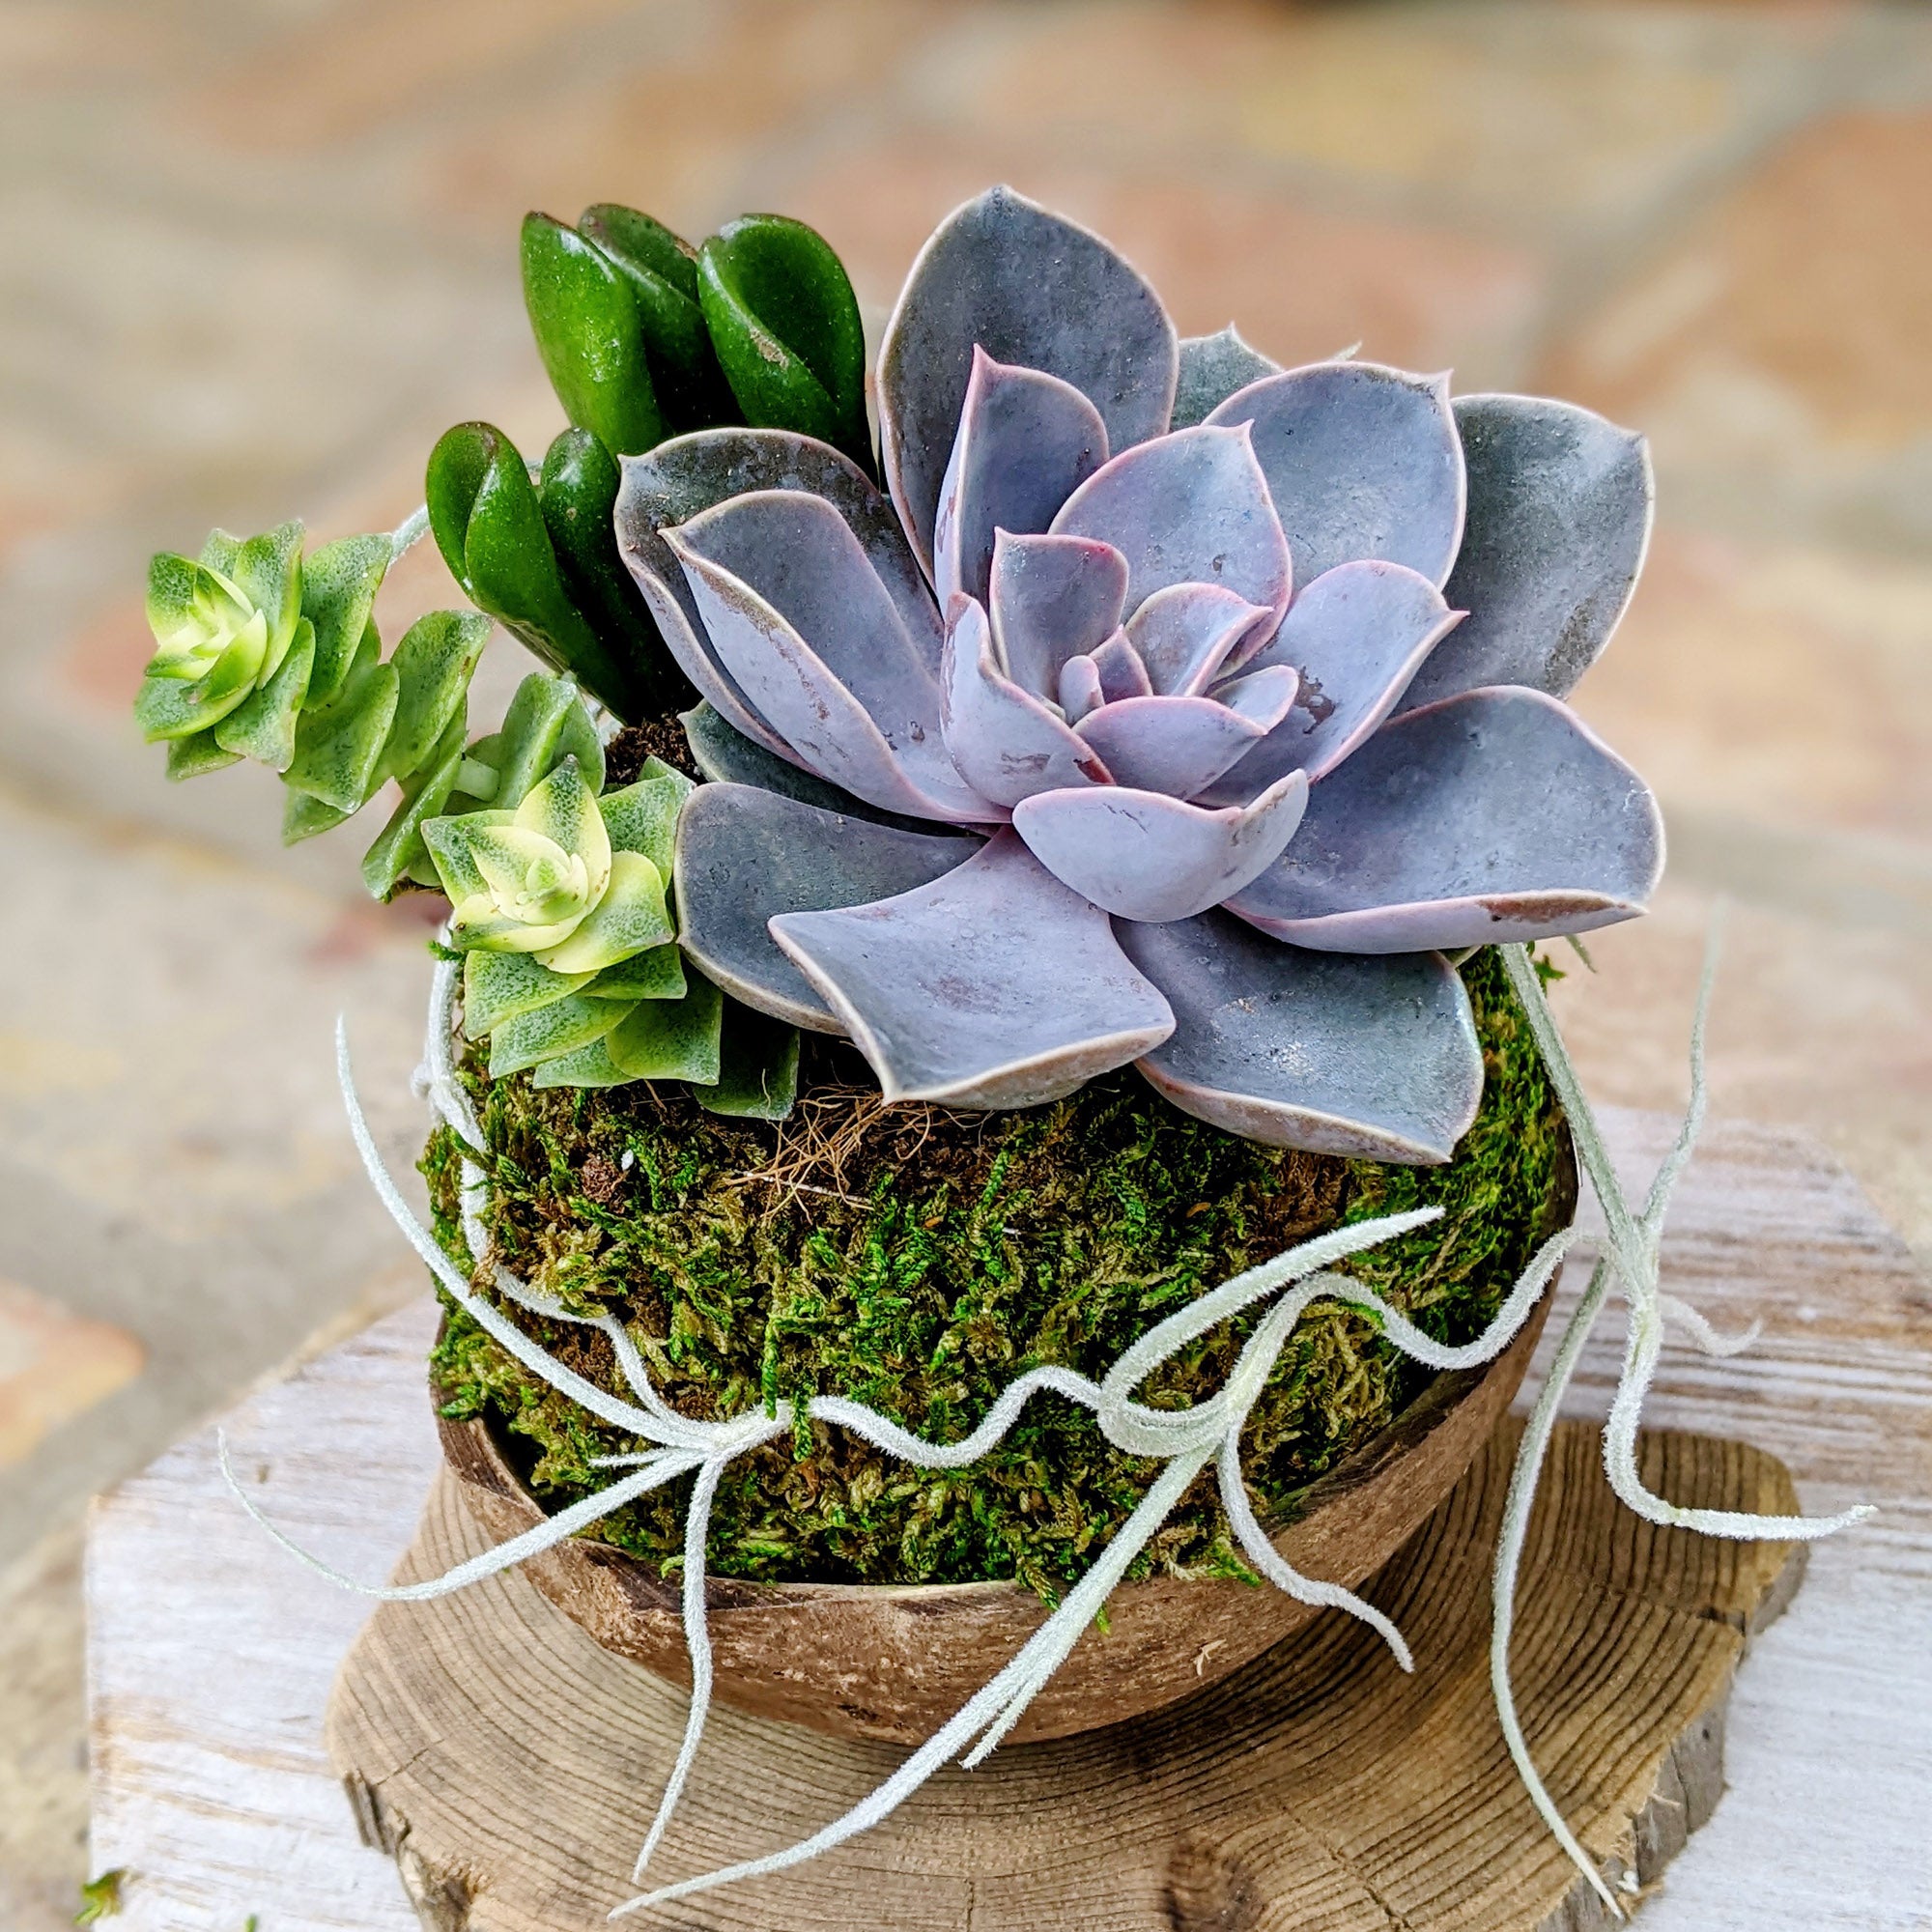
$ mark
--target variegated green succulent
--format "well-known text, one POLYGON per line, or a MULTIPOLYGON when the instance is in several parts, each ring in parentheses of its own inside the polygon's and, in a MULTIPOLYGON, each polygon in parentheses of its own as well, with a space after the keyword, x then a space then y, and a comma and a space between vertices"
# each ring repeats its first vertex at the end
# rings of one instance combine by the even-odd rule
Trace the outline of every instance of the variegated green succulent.
MULTIPOLYGON (((677 815, 693 783, 659 760, 649 760, 639 781, 600 798, 575 756, 567 756, 514 806, 431 818, 420 829, 453 910, 448 939, 464 956, 465 1030, 473 1042, 487 1041, 493 1076, 532 1069, 536 1086, 606 1087, 641 1079, 686 1080, 719 1112, 785 1112, 795 1078, 796 1037, 764 1042, 762 1073, 753 1088, 726 1076, 732 1055, 725 1037, 725 1000, 715 984, 684 967, 667 896, 677 815)), ((770 1031, 746 1014, 749 1032, 770 1031)))

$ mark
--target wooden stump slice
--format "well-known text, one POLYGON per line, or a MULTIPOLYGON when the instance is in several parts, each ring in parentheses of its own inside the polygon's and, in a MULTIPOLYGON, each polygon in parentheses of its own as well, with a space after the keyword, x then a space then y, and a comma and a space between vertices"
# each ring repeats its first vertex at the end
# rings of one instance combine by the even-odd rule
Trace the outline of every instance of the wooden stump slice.
MULTIPOLYGON (((1329 1614, 1202 1692, 1149 1717, 1067 1739, 1004 1748, 977 1772, 945 1771, 879 1829, 781 1876, 703 1893, 630 1922, 656 1932, 1578 1932, 1610 1921, 1535 1815, 1508 1759, 1488 1687, 1489 1571, 1519 1422, 1507 1422, 1418 1534, 1364 1588, 1409 1638, 1418 1668, 1404 1676, 1371 1631, 1329 1614)), ((328 1712, 328 1745, 367 1839, 394 1854, 423 1923, 439 1932, 586 1932, 636 1890, 629 1872, 683 1732, 685 1693, 596 1643, 514 1572, 429 1604, 381 1606, 345 1662, 328 1712)), ((1646 1525, 1621 1508, 1603 1478, 1595 1430, 1565 1423, 1553 1442, 1524 1558, 1513 1662, 1520 1712, 1546 1781, 1586 1848, 1634 1888, 1649 1886, 1721 1794, 1723 1705, 1747 1640, 1790 1600, 1802 1567, 1792 1547, 1728 1544, 1646 1525)), ((838 1816, 888 1776, 904 1754, 715 1706, 695 1777, 650 1876, 656 1884, 788 1845, 838 1816)), ((1798 1508, 1785 1467, 1763 1452, 1704 1436, 1657 1432, 1641 1441, 1644 1480, 1678 1504, 1776 1513, 1798 1508)), ((401 1577, 432 1576, 488 1545, 446 1472, 439 1475, 401 1577)))

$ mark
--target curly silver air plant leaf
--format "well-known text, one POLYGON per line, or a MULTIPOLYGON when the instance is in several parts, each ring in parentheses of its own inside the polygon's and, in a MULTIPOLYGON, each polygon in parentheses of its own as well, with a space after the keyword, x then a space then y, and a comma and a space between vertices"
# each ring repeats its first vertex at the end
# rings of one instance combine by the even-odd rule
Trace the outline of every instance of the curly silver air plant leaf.
POLYGON ((1445 1160, 1477 1109, 1483 1069, 1467 1000, 1446 952, 1588 930, 1639 913, 1662 868, 1662 822, 1648 789, 1560 700, 1607 641, 1639 570, 1651 516, 1648 464, 1639 440, 1573 406, 1510 396, 1448 397, 1446 381, 1347 358, 1279 371, 1232 333, 1179 343, 1154 291, 1100 239, 1000 188, 950 216, 920 255, 885 336, 878 382, 887 498, 829 445, 771 430, 704 430, 626 461, 618 540, 682 666, 713 709, 708 742, 738 747, 684 809, 676 866, 683 943, 706 973, 753 1009, 855 1040, 891 1096, 979 1108, 1040 1104, 1131 1060, 1179 1108, 1259 1141, 1419 1164, 1445 1160))

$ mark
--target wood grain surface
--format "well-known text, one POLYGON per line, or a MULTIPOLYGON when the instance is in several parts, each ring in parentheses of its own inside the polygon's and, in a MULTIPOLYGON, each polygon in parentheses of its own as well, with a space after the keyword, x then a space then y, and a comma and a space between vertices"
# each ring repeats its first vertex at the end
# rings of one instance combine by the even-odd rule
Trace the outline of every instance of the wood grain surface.
MULTIPOLYGON (((877 1830, 793 1872, 693 1897, 639 1922, 676 1932, 1032 1932, 1046 1925, 1073 1932, 1525 1932, 1610 1923, 1541 1824, 1508 1762, 1489 1689, 1487 1580, 1519 1425, 1505 1422, 1447 1500, 1367 1589, 1410 1639, 1419 1667, 1406 1676, 1359 1622, 1328 1617, 1186 1701, 1122 1725, 1000 1752, 978 1771, 946 1771, 877 1830)), ((440 1932, 591 1932, 634 1890, 629 1872, 683 1731, 684 1696, 649 1671, 602 1648, 524 1577, 506 1576, 427 1605, 384 1605, 351 1653, 329 1709, 330 1755, 356 1797, 366 1837, 395 1855, 426 1922, 440 1932)), ((1589 1425, 1565 1423, 1554 1445, 1526 1551, 1515 1661, 1520 1705, 1553 1793, 1589 1850, 1647 1884, 1711 1812, 1721 1787, 1721 1713, 1748 1628, 1786 1604, 1796 1565, 1787 1547, 1720 1544, 1634 1522, 1608 1492, 1589 1425)), ((679 1876, 808 1837, 890 1775, 899 1752, 720 1708, 656 1870, 679 1876)), ((1646 1478, 1678 1502, 1783 1514, 1797 1505, 1784 1466, 1747 1446, 1667 1433, 1645 1442, 1646 1478)), ((433 1576, 494 1541, 443 1475, 402 1574, 433 1576)))
MULTIPOLYGON (((1818 1546, 1793 1608, 1758 1641, 1732 1695, 1727 1729, 1728 1796, 1677 1860, 1640 1919, 1650 1932, 1900 1932, 1932 1924, 1925 1847, 1932 1758, 1932 1298, 1910 1255, 1833 1161, 1802 1134, 1719 1122, 1682 1187, 1664 1250, 1666 1284, 1726 1326, 1762 1316, 1767 1335, 1751 1355, 1720 1363, 1668 1350, 1651 1408, 1654 1423, 1751 1440, 1789 1463, 1809 1510, 1871 1499, 1883 1514, 1849 1536, 1818 1546)), ((98 1507, 89 1560, 96 1868, 128 1867, 123 1924, 135 1932, 239 1932, 251 1912, 264 1932, 410 1932, 418 1923, 387 1857, 364 1847, 324 1750, 321 1719, 331 1680, 369 1606, 294 1566, 247 1521, 222 1489, 211 1431, 186 1439, 98 1507)), ((240 1470, 281 1522, 332 1563, 382 1579, 410 1545, 438 1455, 419 1382, 435 1312, 427 1300, 250 1399, 227 1420, 240 1470)), ((1179 1909, 1241 1924, 1240 1884, 1200 1847, 1174 1867, 1179 1909)), ((1646 1179, 1671 1129, 1662 1117, 1612 1113, 1605 1120, 1634 1182, 1646 1179)), ((1578 1378, 1572 1411, 1601 1416, 1617 1351, 1609 1326, 1578 1378)), ((1560 1719, 1536 1719, 1531 1740, 1553 1772, 1564 1752, 1560 1719)), ((1556 1314, 1580 1285, 1575 1264, 1556 1314)), ((1319 1623, 1308 1640, 1337 1640, 1319 1623)))

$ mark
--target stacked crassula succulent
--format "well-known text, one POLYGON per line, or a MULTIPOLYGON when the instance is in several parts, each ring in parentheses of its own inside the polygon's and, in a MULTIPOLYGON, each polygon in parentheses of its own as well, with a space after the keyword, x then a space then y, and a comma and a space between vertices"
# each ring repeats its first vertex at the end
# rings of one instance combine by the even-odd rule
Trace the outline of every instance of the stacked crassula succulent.
POLYGON ((672 653, 707 701, 693 739, 714 777, 684 808, 675 865, 685 952, 740 1002, 798 1025, 850 1035, 891 1096, 979 1108, 1037 1105, 1131 1060, 1179 1108, 1272 1144, 1419 1163, 1445 1160, 1479 1103, 1483 1065, 1452 956, 1476 945, 1575 934, 1639 912, 1662 867, 1662 823, 1647 788, 1560 700, 1608 639, 1641 564, 1651 508, 1640 440, 1570 405, 1501 395, 1449 399, 1446 381, 1347 358, 1280 371, 1232 333, 1179 343, 1155 292, 1102 240, 999 189, 950 216, 922 251, 885 334, 877 384, 887 500, 854 463, 817 440, 751 428, 693 433, 627 462, 615 514, 621 546, 672 653))

